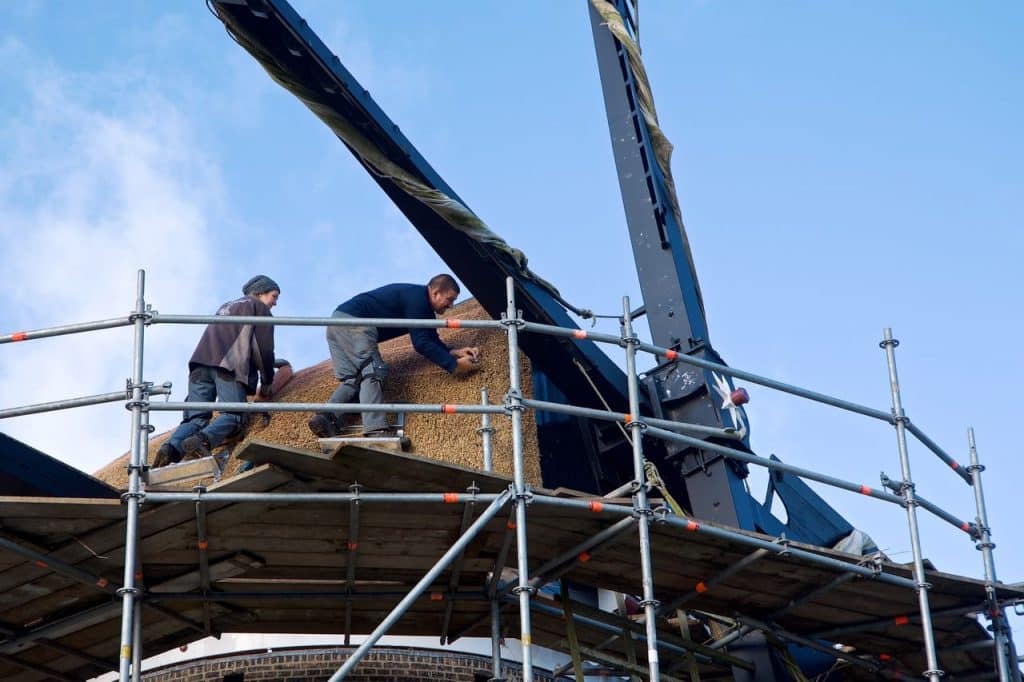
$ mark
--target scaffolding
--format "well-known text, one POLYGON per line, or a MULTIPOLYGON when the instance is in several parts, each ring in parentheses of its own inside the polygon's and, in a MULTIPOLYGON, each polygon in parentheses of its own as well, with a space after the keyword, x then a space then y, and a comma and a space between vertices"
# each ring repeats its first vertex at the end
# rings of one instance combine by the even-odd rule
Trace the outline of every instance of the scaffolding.
MULTIPOLYGON (((728 653, 728 646, 757 631, 774 640, 816 649, 876 676, 899 678, 902 673, 885 655, 865 656, 826 643, 892 623, 890 616, 800 634, 786 629, 776 621, 858 577, 915 593, 918 613, 896 617, 897 625, 918 622, 926 668, 918 673, 935 682, 947 674, 940 665, 932 617, 984 613, 993 638, 957 645, 963 650, 992 647, 993 676, 1003 682, 1020 682, 1021 676, 1005 608, 1024 600, 1024 591, 998 583, 973 429, 968 432, 970 465, 963 467, 904 416, 894 353, 898 344, 887 327, 880 345, 886 354, 893 409, 885 412, 640 341, 634 333, 629 297, 623 297, 619 336, 528 322, 517 308, 512 278, 506 281, 506 311, 500 320, 417 320, 299 317, 239 317, 160 314, 145 302, 145 272, 138 271, 134 311, 124 317, 0 335, 0 344, 127 326, 134 331, 131 380, 123 391, 0 410, 0 419, 100 403, 124 401, 131 417, 128 489, 122 496, 125 529, 123 579, 119 584, 19 542, 0 538, 0 548, 74 581, 118 597, 120 618, 118 671, 121 682, 142 679, 143 605, 201 632, 210 632, 210 605, 228 599, 212 591, 205 519, 209 505, 262 503, 331 504, 349 508, 349 552, 344 593, 346 645, 354 600, 383 596, 352 592, 361 507, 385 506, 464 505, 457 538, 416 583, 401 595, 399 601, 330 679, 343 680, 386 632, 449 570, 448 595, 459 595, 459 576, 468 546, 503 513, 508 515, 507 529, 484 588, 492 644, 493 680, 501 680, 501 612, 517 605, 524 681, 533 681, 531 614, 565 620, 572 662, 555 674, 570 670, 582 680, 584 657, 632 676, 646 674, 651 680, 700 679, 697 663, 711 663, 750 673, 751 661, 728 653), (474 481, 465 492, 366 492, 356 483, 346 492, 150 491, 145 487, 151 412, 190 410, 240 412, 394 412, 481 415, 482 472, 491 471, 492 416, 507 417, 511 421, 513 475, 510 485, 497 492, 480 492, 474 481), (415 328, 477 328, 507 335, 509 386, 501 404, 492 404, 485 388, 479 404, 379 404, 153 402, 151 396, 170 396, 171 385, 145 381, 143 349, 147 327, 158 324, 241 324, 255 325, 360 326, 415 328), (645 467, 644 436, 672 441, 881 500, 905 509, 913 557, 909 576, 875 556, 856 562, 779 538, 768 538, 678 515, 665 504, 653 508, 648 494, 654 489, 645 467), (739 440, 736 430, 652 418, 641 415, 637 352, 692 365, 889 423, 895 430, 901 469, 900 481, 883 480, 883 490, 764 458, 705 439, 739 440), (633 479, 604 497, 568 498, 535 492, 524 480, 522 415, 528 408, 619 423, 632 445, 633 479), (520 382, 519 334, 534 333, 597 341, 624 349, 630 412, 619 413, 525 398, 520 382), (686 605, 754 564, 775 558, 829 571, 830 579, 758 618, 739 613, 727 618, 701 612, 716 637, 708 645, 690 640, 686 605), (142 504, 193 503, 199 552, 198 591, 148 593, 141 586, 138 520, 142 504), (918 528, 918 507, 966 533, 983 554, 984 599, 937 610, 930 603, 931 584, 924 565, 918 528), (637 621, 617 621, 570 599, 565 575, 589 561, 592 555, 632 531, 636 536, 641 591, 637 621), (746 548, 747 555, 701 580, 689 591, 657 599, 651 551, 666 532, 746 548), (906 433, 914 436, 972 488, 976 507, 975 521, 963 520, 917 494, 911 475, 906 433), (530 508, 591 516, 613 522, 530 569, 529 560, 530 508), (203 601, 205 628, 160 605, 162 600, 203 601), (561 607, 537 599, 539 588, 562 579, 561 607), (606 640, 594 646, 582 645, 576 628, 606 633, 606 640), (676 614, 683 637, 668 637, 657 623, 676 614), (516 552, 514 579, 502 581, 513 544, 516 552), (659 651, 683 657, 663 671, 659 651), (639 641, 646 647, 646 665, 639 665, 633 647, 639 641), (616 641, 628 655, 624 660, 605 651, 616 641), (629 504, 613 504, 614 498, 629 494, 629 504)), ((446 603, 442 628, 442 644, 487 623, 474 622, 450 633, 454 598, 446 603)), ((19 642, 44 641, 44 634, 6 630, 6 661, 19 642)), ((14 659, 14 665, 39 672, 52 670, 14 659)), ((63 651, 98 665, 104 663, 80 651, 63 651)), ((91 611, 75 615, 79 623, 99 616, 91 611)))

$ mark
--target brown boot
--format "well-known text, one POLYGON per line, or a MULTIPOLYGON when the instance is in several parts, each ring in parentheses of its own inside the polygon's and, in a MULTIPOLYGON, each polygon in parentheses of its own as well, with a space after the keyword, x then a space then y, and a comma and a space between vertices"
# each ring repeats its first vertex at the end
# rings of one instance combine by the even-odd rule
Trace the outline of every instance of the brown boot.
POLYGON ((158 468, 166 466, 170 464, 179 462, 183 456, 178 452, 176 448, 169 443, 164 443, 159 448, 154 458, 151 468, 158 468))
POLYGON ((320 414, 316 414, 308 421, 308 426, 313 434, 320 438, 331 438, 339 434, 335 420, 330 415, 320 414))
POLYGON ((210 444, 205 435, 200 432, 185 439, 182 443, 182 447, 184 452, 183 459, 187 461, 208 457, 212 455, 210 444))

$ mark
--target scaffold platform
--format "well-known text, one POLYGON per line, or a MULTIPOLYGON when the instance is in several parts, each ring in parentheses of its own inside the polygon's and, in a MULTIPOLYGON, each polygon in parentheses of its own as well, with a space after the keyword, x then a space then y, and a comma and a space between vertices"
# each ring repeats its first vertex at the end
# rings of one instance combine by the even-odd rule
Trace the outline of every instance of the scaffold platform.
MULTIPOLYGON (((237 455, 255 465, 250 472, 191 493, 188 501, 144 504, 138 518, 143 650, 149 656, 212 634, 245 632, 368 634, 438 561, 495 496, 510 489, 511 479, 394 451, 347 446, 325 454, 252 441, 237 455), (314 493, 318 501, 218 500, 221 494, 314 493), (395 503, 376 493, 395 493, 395 503)), ((675 609, 721 615, 751 629, 767 623, 770 634, 843 644, 845 655, 864 661, 847 669, 849 679, 917 676, 925 663, 916 591, 889 580, 912 580, 912 567, 798 544, 655 511, 650 529, 654 590, 660 605, 657 646, 664 679, 686 679, 695 664, 702 680, 732 678, 732 666, 749 665, 691 628, 680 631, 675 609)), ((82 680, 118 668, 121 619, 120 579, 125 561, 125 508, 119 500, 0 497, 0 678, 7 680, 82 680)), ((535 488, 527 511, 530 575, 539 585, 560 579, 631 595, 641 594, 638 542, 631 499, 606 499, 535 488)), ((510 504, 490 520, 391 629, 390 634, 439 636, 443 642, 491 633, 490 578, 516 566, 510 504)), ((573 638, 590 659, 647 663, 643 624, 541 591, 532 601, 533 644, 565 651, 573 638)), ((972 614, 985 610, 984 582, 931 570, 927 574, 937 649, 948 679, 963 679, 992 672, 991 640, 972 614)), ((508 587, 493 583, 493 596, 503 605, 502 634, 519 637, 518 603, 508 587)), ((1024 600, 1024 590, 999 585, 998 600, 1024 600)))

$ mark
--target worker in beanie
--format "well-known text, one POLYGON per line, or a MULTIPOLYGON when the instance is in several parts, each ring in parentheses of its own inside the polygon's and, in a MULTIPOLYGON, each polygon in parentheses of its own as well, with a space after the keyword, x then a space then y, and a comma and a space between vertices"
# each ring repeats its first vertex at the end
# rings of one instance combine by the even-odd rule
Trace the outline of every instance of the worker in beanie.
MULTIPOLYGON (((261 398, 271 398, 274 373, 274 327, 270 325, 232 324, 212 324, 207 326, 189 362, 188 402, 245 402, 247 396, 256 394, 258 382, 261 398)), ((223 412, 211 422, 212 412, 208 410, 185 410, 182 422, 167 441, 159 449, 153 463, 155 468, 179 461, 209 456, 213 448, 240 432, 246 422, 243 414, 223 412)), ((280 288, 274 280, 264 275, 256 275, 242 286, 243 297, 223 304, 215 313, 219 316, 271 316, 271 308, 275 306, 280 294, 280 288)))

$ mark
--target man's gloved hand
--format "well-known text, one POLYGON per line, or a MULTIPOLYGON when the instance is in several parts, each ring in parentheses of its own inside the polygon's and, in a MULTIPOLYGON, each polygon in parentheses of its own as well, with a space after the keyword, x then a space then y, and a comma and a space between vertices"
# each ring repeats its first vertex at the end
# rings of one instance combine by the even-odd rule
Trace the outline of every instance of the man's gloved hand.
POLYGON ((268 384, 261 384, 260 386, 258 395, 260 399, 266 400, 270 400, 273 396, 273 390, 272 385, 268 384))

